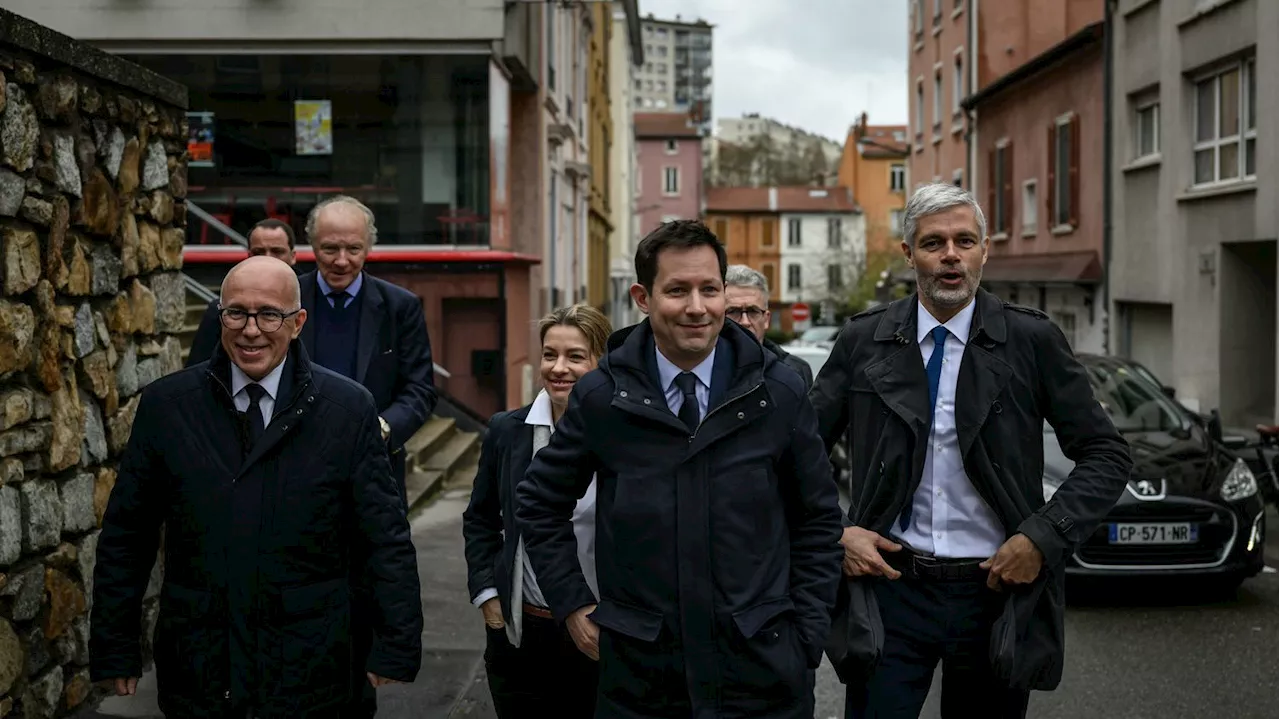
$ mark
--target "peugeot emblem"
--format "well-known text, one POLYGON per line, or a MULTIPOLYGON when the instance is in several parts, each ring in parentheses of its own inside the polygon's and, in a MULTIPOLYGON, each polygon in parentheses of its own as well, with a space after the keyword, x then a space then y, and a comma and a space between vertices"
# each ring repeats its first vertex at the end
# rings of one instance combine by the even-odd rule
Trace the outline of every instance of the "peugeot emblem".
POLYGON ((1139 494, 1145 496, 1153 496, 1159 493, 1155 485, 1151 481, 1143 479, 1139 481, 1136 486, 1136 488, 1139 494))

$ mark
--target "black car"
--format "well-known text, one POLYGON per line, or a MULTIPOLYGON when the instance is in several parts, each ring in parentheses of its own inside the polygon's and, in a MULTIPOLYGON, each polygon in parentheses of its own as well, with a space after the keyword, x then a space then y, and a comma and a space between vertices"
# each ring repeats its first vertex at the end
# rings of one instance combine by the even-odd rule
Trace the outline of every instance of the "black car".
MULTIPOLYGON (((1135 467, 1124 494, 1093 535, 1083 543, 1068 561, 1068 574, 1098 577, 1135 576, 1191 576, 1212 581, 1226 591, 1262 571, 1265 529, 1264 504, 1253 472, 1223 442, 1220 421, 1193 413, 1172 400, 1146 369, 1124 360, 1109 356, 1078 355, 1086 369, 1096 397, 1130 445, 1135 467)), ((1052 429, 1045 424, 1045 499, 1050 498, 1075 464, 1063 455, 1052 429)))

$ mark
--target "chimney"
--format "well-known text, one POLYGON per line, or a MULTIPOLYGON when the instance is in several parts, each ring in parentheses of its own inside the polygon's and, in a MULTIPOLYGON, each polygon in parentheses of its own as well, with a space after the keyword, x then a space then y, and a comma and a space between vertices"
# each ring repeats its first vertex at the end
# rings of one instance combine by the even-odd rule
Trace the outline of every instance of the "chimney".
POLYGON ((769 187, 769 212, 776 212, 778 203, 778 191, 777 187, 769 187))

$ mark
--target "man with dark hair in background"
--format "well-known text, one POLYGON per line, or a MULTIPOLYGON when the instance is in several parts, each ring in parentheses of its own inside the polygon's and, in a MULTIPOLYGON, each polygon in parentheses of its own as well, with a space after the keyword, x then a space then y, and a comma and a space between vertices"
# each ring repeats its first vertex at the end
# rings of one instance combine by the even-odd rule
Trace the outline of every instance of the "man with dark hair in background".
MULTIPOLYGON (((249 256, 272 256, 292 266, 296 265, 296 256, 295 251, 296 239, 294 231, 290 225, 279 220, 268 218, 255 224, 248 235, 249 256)), ((186 364, 189 367, 209 359, 220 340, 221 326, 219 316, 219 298, 214 298, 209 303, 194 336, 186 364)))
POLYGON ((517 491, 516 520, 555 619, 565 622, 578 649, 601 662, 596 717, 740 716, 812 719, 813 698, 808 671, 819 666, 840 579, 840 511, 837 492, 802 380, 735 322, 724 323, 726 256, 723 245, 698 221, 665 222, 639 244, 632 296, 648 319, 614 334, 599 368, 577 381, 551 443, 537 454, 517 491), (571 514, 595 475, 597 479, 597 558, 599 603, 585 579, 577 555, 571 514))

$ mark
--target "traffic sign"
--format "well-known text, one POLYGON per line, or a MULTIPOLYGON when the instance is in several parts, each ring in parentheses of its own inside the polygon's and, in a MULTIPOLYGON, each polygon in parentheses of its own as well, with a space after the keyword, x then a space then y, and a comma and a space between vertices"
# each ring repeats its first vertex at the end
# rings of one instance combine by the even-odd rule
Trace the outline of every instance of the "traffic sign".
POLYGON ((809 320, 811 316, 810 308, 808 304, 801 302, 792 304, 791 311, 792 318, 794 322, 805 322, 809 320))

